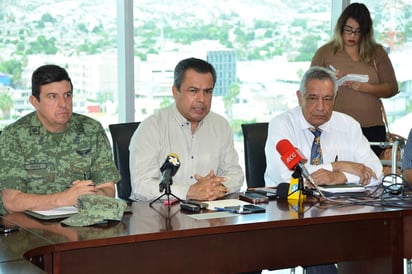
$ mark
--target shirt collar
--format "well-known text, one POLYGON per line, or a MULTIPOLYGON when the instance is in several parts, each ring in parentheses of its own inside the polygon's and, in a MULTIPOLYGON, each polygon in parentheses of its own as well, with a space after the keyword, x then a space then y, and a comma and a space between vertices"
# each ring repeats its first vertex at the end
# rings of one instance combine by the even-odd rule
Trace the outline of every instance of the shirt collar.
MULTIPOLYGON (((301 107, 297 107, 301 110, 299 111, 298 112, 299 122, 299 126, 302 130, 306 130, 314 126, 309 123, 308 123, 303 114, 301 107)), ((320 128, 322 132, 328 132, 329 128, 330 130, 331 122, 332 118, 334 114, 334 112, 333 110, 331 118, 326 122, 318 127, 319 128, 320 128)))
MULTIPOLYGON (((191 122, 186 119, 178 110, 175 103, 173 103, 173 105, 171 107, 173 114, 176 120, 181 127, 185 127, 186 126, 191 127, 191 122)), ((206 115, 206 117, 202 120, 199 122, 198 127, 199 128, 203 125, 204 121, 208 115, 206 115)))
MULTIPOLYGON (((31 131, 33 130, 43 134, 48 132, 41 122, 39 118, 38 117, 37 112, 34 111, 30 121, 31 127, 31 131)), ((65 130, 62 132, 67 132, 67 131, 72 129, 75 128, 81 131, 82 131, 83 127, 84 126, 80 123, 77 123, 73 121, 73 115, 75 115, 73 112, 71 118, 66 126, 65 130)))

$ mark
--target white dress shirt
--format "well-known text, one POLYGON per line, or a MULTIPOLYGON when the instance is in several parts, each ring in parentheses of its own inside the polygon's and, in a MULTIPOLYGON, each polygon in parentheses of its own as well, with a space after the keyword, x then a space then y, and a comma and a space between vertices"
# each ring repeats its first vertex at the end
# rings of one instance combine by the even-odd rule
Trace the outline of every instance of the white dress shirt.
POLYGON ((238 192, 243 184, 244 174, 239 162, 238 154, 234 148, 233 133, 226 119, 212 111, 200 122, 194 134, 192 134, 191 125, 178 111, 175 104, 168 107, 151 116, 142 122, 132 137, 129 148, 130 152, 130 168, 132 188, 131 199, 150 200, 156 198, 162 194, 158 191, 161 177, 160 167, 165 161, 167 154, 174 153, 179 156, 181 165, 173 179, 170 192, 182 199, 186 199, 187 191, 192 184, 196 183, 195 174, 206 176, 212 168, 217 176, 225 176, 228 180, 223 184, 229 189, 229 193, 238 192))
MULTIPOLYGON (((377 180, 372 179, 370 185, 379 183, 382 176, 382 165, 379 159, 372 150, 367 139, 362 132, 359 123, 351 117, 345 114, 339 112, 333 111, 330 120, 319 127, 322 131, 320 139, 323 160, 323 164, 319 165, 310 165, 309 160, 305 165, 310 173, 322 168, 332 171, 332 167, 331 163, 336 160, 341 161, 349 161, 363 164, 372 169, 379 179, 377 180)), ((275 117, 270 121, 268 131, 268 136, 265 147, 265 151, 267 162, 267 166, 265 174, 265 182, 266 186, 275 186, 283 182, 289 182, 293 171, 290 171, 282 161, 279 153, 276 149, 276 144, 282 139, 288 139, 305 157, 310 158, 311 149, 314 136, 309 129, 311 126, 304 117, 300 106, 299 106, 275 117)), ((359 182, 359 176, 344 172, 348 182, 359 182)))

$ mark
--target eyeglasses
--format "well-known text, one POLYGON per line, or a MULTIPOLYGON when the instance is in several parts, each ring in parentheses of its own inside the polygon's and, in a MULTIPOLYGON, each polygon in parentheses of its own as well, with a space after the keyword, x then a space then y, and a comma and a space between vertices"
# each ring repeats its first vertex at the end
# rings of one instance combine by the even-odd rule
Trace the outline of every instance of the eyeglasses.
POLYGON ((353 35, 357 36, 361 35, 361 30, 356 30, 354 31, 352 27, 348 26, 344 26, 343 28, 343 32, 348 35, 350 35, 355 34, 353 35))

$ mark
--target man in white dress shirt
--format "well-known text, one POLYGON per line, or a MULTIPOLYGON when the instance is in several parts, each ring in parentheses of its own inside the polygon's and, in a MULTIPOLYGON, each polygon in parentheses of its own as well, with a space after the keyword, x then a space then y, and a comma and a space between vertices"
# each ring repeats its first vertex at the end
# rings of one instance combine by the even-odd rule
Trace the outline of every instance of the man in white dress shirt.
POLYGON ((171 193, 182 199, 213 200, 220 198, 229 193, 238 192, 243 184, 244 178, 243 171, 239 163, 238 155, 234 148, 233 133, 227 120, 214 112, 210 111, 214 86, 216 81, 216 72, 211 64, 203 60, 195 58, 189 58, 181 61, 177 64, 174 74, 174 82, 172 90, 175 103, 144 120, 131 138, 130 148, 130 169, 132 185, 131 199, 150 200, 160 196, 159 185, 162 175, 159 169, 163 164, 168 154, 173 153, 178 154, 181 164, 173 179, 171 193))
MULTIPOLYGON (((310 157, 314 135, 310 129, 321 129, 320 142, 322 161, 316 165, 307 163, 306 167, 317 185, 325 185, 342 184, 355 181, 362 185, 369 185, 377 183, 382 176, 382 166, 380 161, 372 150, 366 138, 362 133, 360 124, 350 116, 332 110, 337 91, 336 79, 330 70, 320 67, 311 67, 304 75, 300 86, 300 90, 296 92, 299 106, 288 111, 272 119, 269 124, 268 133, 265 149, 267 164, 265 175, 265 186, 273 186, 283 182, 289 182, 291 177, 292 173, 281 160, 280 155, 276 148, 277 143, 283 139, 287 139, 307 157, 310 157)), ((327 264, 323 265, 305 266, 306 274, 336 274, 337 270, 334 264, 327 264)))
POLYGON ((294 147, 298 148, 302 154, 308 158, 310 157, 314 135, 308 128, 317 128, 321 129, 320 141, 323 163, 316 165, 312 165, 307 161, 306 167, 314 180, 318 185, 325 185, 342 184, 350 182, 358 182, 362 185, 368 185, 377 184, 382 175, 382 166, 380 160, 373 152, 367 140, 362 133, 359 123, 350 116, 332 110, 337 90, 336 80, 331 71, 320 67, 312 67, 304 75, 300 86, 300 90, 296 92, 299 106, 275 117, 269 122, 268 137, 265 148, 267 167, 265 174, 265 182, 267 186, 275 186, 282 182, 289 182, 292 173, 280 159, 280 155, 276 148, 277 143, 282 139, 288 139, 294 147))

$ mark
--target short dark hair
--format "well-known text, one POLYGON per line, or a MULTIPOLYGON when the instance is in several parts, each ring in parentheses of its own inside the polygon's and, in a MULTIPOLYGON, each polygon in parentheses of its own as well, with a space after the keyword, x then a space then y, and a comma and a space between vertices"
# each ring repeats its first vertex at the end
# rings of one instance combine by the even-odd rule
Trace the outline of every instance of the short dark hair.
POLYGON ((32 95, 40 102, 40 90, 41 86, 51 83, 55 82, 59 82, 65 80, 69 81, 72 91, 73 89, 73 85, 69 76, 66 70, 59 66, 51 64, 47 64, 49 65, 44 65, 39 67, 33 72, 31 81, 32 83, 32 95))
POLYGON ((209 71, 212 75, 213 81, 213 86, 215 85, 216 81, 216 72, 214 68, 211 64, 204 60, 195 58, 186 58, 188 59, 181 60, 176 66, 174 72, 174 85, 180 92, 181 85, 184 79, 185 72, 189 69, 193 69, 197 72, 200 73, 209 73, 209 71))

